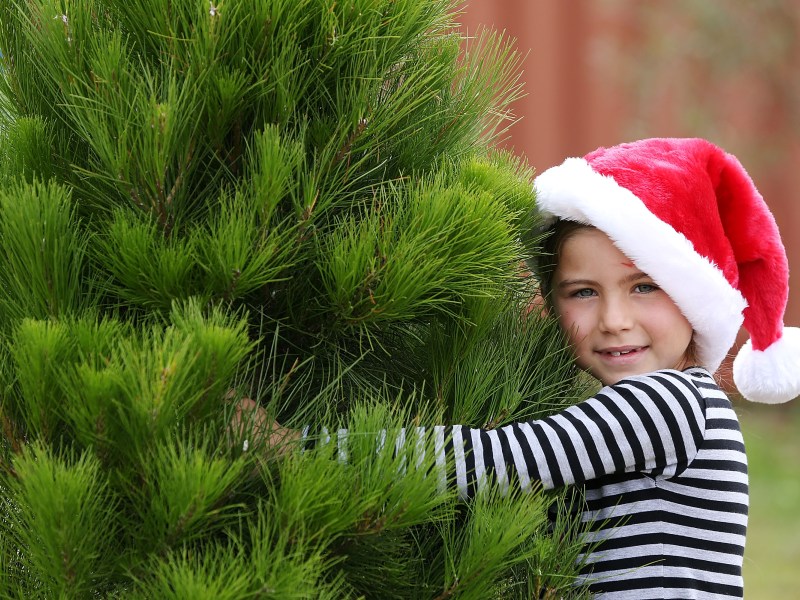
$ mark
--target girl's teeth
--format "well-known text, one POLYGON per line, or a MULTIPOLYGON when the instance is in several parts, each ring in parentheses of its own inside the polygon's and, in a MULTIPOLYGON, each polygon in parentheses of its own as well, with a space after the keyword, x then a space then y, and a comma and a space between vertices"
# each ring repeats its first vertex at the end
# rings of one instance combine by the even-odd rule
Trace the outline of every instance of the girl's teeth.
POLYGON ((633 351, 631 350, 627 351, 612 351, 610 354, 615 357, 617 357, 621 355, 627 354, 633 351))

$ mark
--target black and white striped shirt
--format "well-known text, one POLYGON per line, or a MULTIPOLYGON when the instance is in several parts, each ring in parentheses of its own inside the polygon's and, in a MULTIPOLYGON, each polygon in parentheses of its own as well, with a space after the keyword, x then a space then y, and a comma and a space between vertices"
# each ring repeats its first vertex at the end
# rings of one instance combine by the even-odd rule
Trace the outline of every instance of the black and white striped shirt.
MULTIPOLYGON (((683 371, 665 370, 625 379, 603 389, 593 397, 552 416, 539 420, 514 424, 494 430, 472 429, 460 426, 434 428, 435 447, 443 481, 454 478, 460 494, 467 498, 486 485, 496 484, 506 489, 513 478, 526 490, 538 481, 547 489, 576 484, 584 487, 585 503, 580 517, 589 526, 585 542, 594 544, 578 583, 586 583, 597 598, 618 600, 743 598, 742 565, 748 513, 748 476, 744 445, 737 418, 729 400, 705 369, 693 368, 683 371)), ((338 443, 346 442, 346 431, 341 430, 338 443)))
POLYGON ((706 599, 743 598, 741 572, 748 512, 748 476, 744 445, 737 418, 729 400, 705 369, 695 368, 682 371, 666 370, 626 379, 603 389, 592 398, 545 419, 488 430, 453 427, 452 434, 457 485, 464 496, 493 479, 505 486, 511 473, 527 488, 534 479, 549 489, 571 484, 585 484, 585 503, 581 518, 591 526, 586 542, 600 542, 588 559, 582 578, 598 598, 629 599, 701 598, 706 599))

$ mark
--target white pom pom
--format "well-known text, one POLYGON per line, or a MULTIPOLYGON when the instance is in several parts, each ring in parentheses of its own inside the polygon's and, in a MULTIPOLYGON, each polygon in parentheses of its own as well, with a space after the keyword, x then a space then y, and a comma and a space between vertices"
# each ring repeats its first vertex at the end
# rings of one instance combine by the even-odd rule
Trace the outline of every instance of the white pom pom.
POLYGON ((800 396, 800 328, 785 328, 781 338, 763 351, 753 350, 749 340, 743 347, 733 361, 733 373, 734 381, 740 393, 747 399, 751 401, 772 404, 783 403, 800 396))

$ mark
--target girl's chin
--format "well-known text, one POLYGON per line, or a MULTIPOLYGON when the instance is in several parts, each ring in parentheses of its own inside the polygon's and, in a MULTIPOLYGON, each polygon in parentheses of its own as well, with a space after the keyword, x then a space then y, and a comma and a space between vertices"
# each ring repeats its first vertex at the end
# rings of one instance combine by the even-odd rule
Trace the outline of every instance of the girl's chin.
POLYGON ((654 368, 645 368, 641 369, 633 368, 627 369, 616 369, 612 371, 605 369, 586 369, 587 372, 605 386, 611 386, 626 378, 642 375, 658 370, 654 368))

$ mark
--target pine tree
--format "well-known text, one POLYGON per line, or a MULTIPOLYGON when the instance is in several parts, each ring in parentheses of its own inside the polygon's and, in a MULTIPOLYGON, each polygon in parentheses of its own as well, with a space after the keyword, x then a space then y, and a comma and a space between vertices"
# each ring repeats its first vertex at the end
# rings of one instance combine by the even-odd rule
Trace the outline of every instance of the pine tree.
POLYGON ((437 486, 427 445, 397 444, 401 426, 457 423, 490 427, 547 413, 573 401, 581 386, 553 321, 525 311, 533 286, 521 264, 535 249, 532 173, 523 160, 493 148, 508 122, 508 105, 519 93, 519 58, 508 43, 490 31, 465 41, 452 0, 8 0, 0 18, 0 336, 0 491, 0 596, 11 598, 145 597, 150 598, 497 598, 567 597, 575 570, 577 525, 567 516, 549 531, 545 511, 562 496, 494 490, 465 503, 437 486), (233 406, 242 395, 253 398, 284 425, 312 428, 313 450, 282 452, 262 448, 251 430, 230 429, 233 406), (349 428, 345 460, 326 436, 342 427, 349 428))

